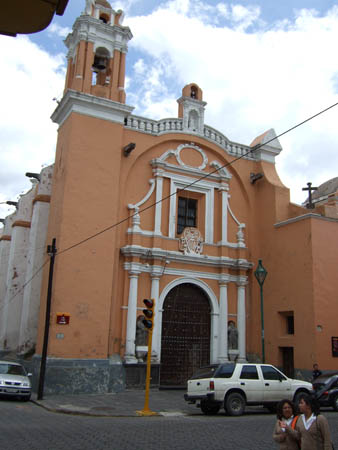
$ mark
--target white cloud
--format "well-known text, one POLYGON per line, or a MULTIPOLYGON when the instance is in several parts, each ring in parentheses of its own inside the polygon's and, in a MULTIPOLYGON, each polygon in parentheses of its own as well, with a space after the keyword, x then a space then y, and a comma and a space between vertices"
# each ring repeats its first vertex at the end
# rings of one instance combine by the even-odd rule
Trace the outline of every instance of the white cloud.
POLYGON ((63 38, 67 37, 68 34, 71 33, 72 30, 68 27, 63 27, 54 22, 47 28, 48 34, 52 35, 53 34, 54 34, 63 38))
MULTIPOLYGON (((206 109, 206 123, 221 130, 232 140, 249 144, 255 137, 273 126, 278 134, 338 100, 337 91, 338 62, 333 57, 338 37, 338 7, 333 8, 325 15, 321 17, 313 10, 302 10, 295 13, 295 19, 267 26, 261 21, 258 8, 232 4, 230 9, 221 3, 214 7, 214 14, 221 14, 228 19, 227 26, 203 22, 204 11, 192 15, 190 6, 194 8, 194 1, 164 3, 151 14, 141 17, 129 17, 126 21, 133 31, 134 38, 130 45, 142 53, 149 70, 143 72, 144 76, 138 86, 145 98, 149 93, 154 106, 163 103, 160 91, 153 90, 150 79, 151 68, 161 66, 165 59, 167 69, 161 76, 167 91, 174 101, 182 87, 189 82, 197 82, 204 92, 204 100, 208 102, 206 109), (255 32, 246 32, 248 25, 254 25, 255 32)), ((292 188, 292 201, 302 202, 304 195, 301 190, 307 181, 319 184, 337 175, 338 157, 335 149, 338 143, 336 127, 338 112, 338 107, 280 139, 284 150, 277 160, 277 168, 283 182, 292 188)))
POLYGON ((143 59, 141 58, 139 59, 138 59, 134 65, 134 70, 136 74, 143 75, 145 73, 146 67, 146 66, 143 59))
POLYGON ((109 1, 109 2, 114 10, 117 11, 121 9, 122 11, 123 9, 124 14, 128 14, 131 8, 136 4, 137 4, 141 2, 141 0, 116 0, 114 1, 109 1))
MULTIPOLYGON (((273 126, 278 134, 338 100, 338 63, 335 57, 338 38, 338 7, 334 7, 321 17, 313 10, 294 11, 294 19, 287 19, 268 25, 261 20, 259 8, 250 5, 245 7, 240 3, 220 2, 215 6, 196 0, 173 0, 159 4, 150 14, 136 17, 126 15, 124 24, 129 26, 134 36, 130 46, 136 56, 134 63, 130 62, 126 86, 128 104, 136 106, 135 113, 157 119, 177 116, 177 100, 184 85, 194 81, 202 88, 207 105, 205 116, 206 123, 221 131, 232 140, 248 144, 258 135, 273 126)), ((29 180, 23 176, 26 171, 39 171, 42 165, 53 161, 56 138, 56 127, 49 118, 56 105, 51 99, 62 95, 64 80, 64 60, 60 57, 52 57, 35 45, 26 37, 11 38, 0 37, 2 52, 2 69, 0 73, 1 104, 0 115, 0 202, 10 199, 15 200, 17 194, 30 187, 29 180)), ((292 199, 300 203, 305 197, 301 189, 309 181, 319 184, 337 175, 338 159, 338 135, 337 131, 338 107, 280 138, 284 150, 277 159, 277 169, 284 184, 292 189, 292 199)), ((111 3, 114 9, 123 8, 126 12, 139 1, 134 0, 111 3)), ((55 35, 64 32, 56 26, 52 30, 55 35)), ((0 205, 0 216, 8 211, 0 205)))
POLYGON ((260 8, 257 6, 253 6, 245 7, 241 5, 231 5, 231 18, 233 22, 239 25, 237 29, 241 31, 245 30, 255 22, 256 22, 260 15, 260 8))
MULTIPOLYGON (((61 56, 52 57, 33 43, 26 37, 11 38, 2 36, 0 40, 2 51, 2 69, 0 73, 0 96, 1 100, 0 121, 0 201, 15 200, 19 194, 31 187, 29 179, 25 177, 25 171, 40 172, 42 165, 53 162, 56 139, 56 125, 51 122, 50 117, 56 105, 52 98, 62 95, 65 74, 63 66, 64 62, 61 56)), ((0 204, 0 216, 6 215, 14 209, 0 204)))

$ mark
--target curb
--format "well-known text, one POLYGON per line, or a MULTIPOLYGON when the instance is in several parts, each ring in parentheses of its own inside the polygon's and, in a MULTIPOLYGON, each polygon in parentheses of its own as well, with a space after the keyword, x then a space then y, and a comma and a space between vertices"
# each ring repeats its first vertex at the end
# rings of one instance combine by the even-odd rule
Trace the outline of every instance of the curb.
MULTIPOLYGON (((114 418, 138 418, 147 417, 137 414, 137 412, 128 414, 104 414, 100 413, 96 414, 89 411, 77 411, 73 409, 58 408, 43 404, 39 401, 33 399, 29 400, 36 405, 50 412, 54 412, 55 413, 73 415, 89 417, 114 418)), ((188 416, 191 414, 179 411, 175 412, 168 412, 162 411, 164 412, 159 412, 155 415, 149 416, 150 417, 175 417, 188 416)))

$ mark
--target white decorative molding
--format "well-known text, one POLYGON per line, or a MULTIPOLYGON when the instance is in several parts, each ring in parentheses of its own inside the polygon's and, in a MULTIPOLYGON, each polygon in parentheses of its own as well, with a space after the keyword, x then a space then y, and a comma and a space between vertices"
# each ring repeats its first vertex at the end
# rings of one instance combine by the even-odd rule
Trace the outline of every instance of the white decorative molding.
POLYGON ((245 228, 245 224, 239 224, 238 228, 239 228, 237 233, 236 234, 238 245, 240 247, 245 247, 244 234, 242 230, 245 228))
POLYGON ((236 235, 237 239, 237 243, 238 247, 245 248, 245 244, 244 237, 243 229, 245 228, 245 224, 239 222, 233 213, 229 204, 229 201, 228 204, 228 209, 232 218, 238 226, 238 231, 236 235))
MULTIPOLYGON (((128 42, 133 36, 129 27, 111 24, 106 24, 96 18, 89 15, 81 15, 74 23, 72 32, 67 36, 64 42, 68 49, 67 58, 75 58, 76 53, 76 49, 80 41, 91 42, 94 44, 94 53, 98 47, 104 47, 108 52, 112 58, 114 54, 114 50, 118 50, 126 53, 128 49, 128 42)), ((110 13, 116 14, 114 10, 110 10, 110 13)))
MULTIPOLYGON (((230 268, 236 270, 247 270, 252 268, 254 264, 244 259, 236 259, 228 257, 220 256, 194 255, 193 254, 185 255, 178 251, 169 251, 159 248, 149 248, 136 245, 128 245, 120 249, 121 253, 126 257, 132 257, 150 259, 148 258, 167 260, 173 262, 184 264, 192 264, 203 267, 224 268, 230 268)), ((133 263, 133 267, 129 265, 132 263, 125 263, 124 266, 126 270, 131 270, 132 267, 143 272, 150 272, 153 268, 148 265, 140 263, 133 263)), ((217 280, 225 276, 217 273, 205 272, 202 277, 217 280)), ((165 274, 177 275, 181 273, 183 269, 176 269, 165 267, 165 274)), ((200 271, 187 271, 191 274, 202 276, 200 271)), ((238 275, 233 278, 229 278, 229 281, 239 281, 238 275)))
POLYGON ((169 229, 169 238, 176 238, 176 227, 177 191, 184 189, 187 192, 195 192, 200 193, 206 196, 205 206, 205 242, 209 244, 213 244, 214 222, 214 184, 207 182, 204 180, 199 180, 191 186, 194 180, 186 177, 176 175, 171 175, 170 194, 170 198, 169 229))
POLYGON ((188 144, 180 144, 175 150, 171 149, 167 151, 156 160, 159 162, 165 162, 168 157, 171 156, 175 156, 178 163, 181 167, 186 167, 186 168, 203 170, 205 169, 208 162, 208 159, 204 151, 199 147, 192 142, 188 144), (196 167, 185 164, 183 162, 180 155, 181 151, 188 148, 188 149, 192 149, 198 152, 202 157, 203 162, 200 166, 196 167))
MULTIPOLYGON (((186 134, 190 134, 190 130, 183 128, 183 119, 177 118, 171 118, 163 119, 158 121, 139 116, 129 115, 125 127, 136 131, 157 136, 164 134, 186 134)), ((221 148, 229 154, 233 156, 251 160, 257 160, 252 147, 234 142, 230 141, 228 138, 218 131, 210 126, 204 125, 203 129, 201 133, 195 132, 194 134, 199 136, 205 139, 221 148)))
POLYGON ((72 112, 122 124, 124 123, 125 117, 131 113, 134 108, 124 104, 107 99, 102 97, 98 97, 88 94, 69 89, 68 89, 53 113, 51 117, 52 121, 57 123, 60 127, 72 112))
POLYGON ((272 163, 275 163, 275 157, 282 151, 282 147, 278 139, 274 129, 269 129, 269 130, 257 137, 251 144, 252 149, 256 159, 272 163))
POLYGON ((232 176, 228 170, 224 167, 217 161, 212 161, 210 164, 210 166, 215 168, 221 177, 226 179, 229 180, 233 177, 232 176))
POLYGON ((149 183, 151 185, 149 190, 145 197, 137 203, 135 204, 128 204, 128 209, 132 210, 133 209, 135 210, 135 214, 132 217, 132 228, 127 231, 129 231, 134 232, 132 233, 138 232, 141 230, 140 226, 140 222, 139 207, 142 205, 149 199, 153 192, 155 187, 155 180, 150 178, 149 183))
MULTIPOLYGON (((233 177, 218 161, 211 161, 210 166, 215 169, 209 173, 204 172, 204 170, 207 166, 208 160, 206 153, 193 142, 181 144, 175 149, 170 149, 164 152, 161 156, 150 161, 151 166, 152 165, 154 174, 158 171, 162 171, 162 176, 169 177, 173 176, 173 171, 183 175, 203 177, 205 182, 207 180, 209 183, 213 181, 215 182, 214 186, 219 187, 219 181, 229 180, 233 177), (202 164, 196 167, 183 163, 181 156, 181 151, 185 149, 191 149, 198 152, 202 158, 202 164), (170 156, 175 156, 178 166, 166 161, 170 156)), ((196 180, 191 180, 192 182, 196 180)))
POLYGON ((193 254, 198 255, 202 254, 203 244, 203 240, 202 236, 200 232, 197 228, 191 227, 186 227, 183 232, 179 240, 179 249, 186 255, 193 254))
POLYGON ((156 183, 156 189, 155 210, 155 229, 154 231, 156 235, 162 235, 161 229, 162 217, 162 207, 163 185, 163 174, 161 169, 155 169, 156 183))
POLYGON ((194 133, 203 134, 204 122, 204 115, 205 107, 207 103, 203 101, 191 97, 183 96, 176 101, 182 106, 183 114, 183 130, 189 133, 194 133))

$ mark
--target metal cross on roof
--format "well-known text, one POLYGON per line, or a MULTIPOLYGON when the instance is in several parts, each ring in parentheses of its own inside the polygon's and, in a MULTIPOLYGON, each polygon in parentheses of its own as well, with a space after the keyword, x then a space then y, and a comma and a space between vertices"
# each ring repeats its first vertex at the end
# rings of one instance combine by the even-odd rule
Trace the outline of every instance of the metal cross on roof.
POLYGON ((312 183, 310 182, 308 182, 307 185, 309 187, 305 188, 302 188, 303 191, 307 191, 309 192, 308 201, 306 205, 306 208, 310 209, 314 209, 315 206, 312 200, 312 191, 315 191, 319 188, 317 187, 312 187, 312 183))

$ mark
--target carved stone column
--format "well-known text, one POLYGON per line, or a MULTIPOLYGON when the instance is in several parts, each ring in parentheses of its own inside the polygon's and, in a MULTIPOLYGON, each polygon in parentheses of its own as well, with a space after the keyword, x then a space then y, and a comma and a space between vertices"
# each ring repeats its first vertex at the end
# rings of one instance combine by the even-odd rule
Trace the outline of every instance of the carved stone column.
POLYGON ((220 289, 220 310, 219 314, 218 335, 218 362, 228 362, 228 337, 227 333, 228 313, 227 283, 223 280, 219 281, 220 289))
POLYGON ((238 362, 246 362, 246 319, 245 296, 245 287, 247 282, 243 280, 237 281, 237 317, 238 339, 238 350, 239 348, 238 362))
POLYGON ((125 358, 125 362, 130 364, 133 363, 137 363, 137 360, 135 356, 135 344, 136 330, 137 308, 138 282, 138 277, 141 271, 131 270, 129 273, 130 284, 129 285, 128 311, 127 318, 126 348, 125 358))

